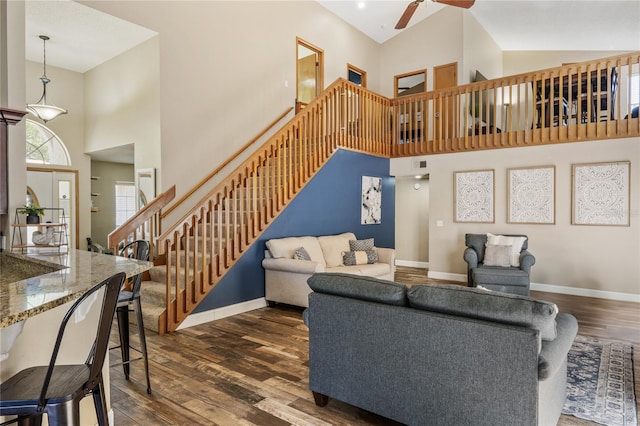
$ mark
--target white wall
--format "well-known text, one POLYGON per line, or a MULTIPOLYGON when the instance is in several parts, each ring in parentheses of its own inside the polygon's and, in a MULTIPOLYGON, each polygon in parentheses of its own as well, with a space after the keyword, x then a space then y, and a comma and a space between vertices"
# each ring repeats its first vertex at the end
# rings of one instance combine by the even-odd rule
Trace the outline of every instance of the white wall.
MULTIPOLYGON (((430 185, 430 276, 451 274, 466 278, 466 265, 462 257, 465 233, 520 233, 529 235, 529 248, 537 259, 530 278, 533 283, 632 295, 637 299, 640 294, 640 200, 640 174, 637 166, 640 162, 640 138, 599 141, 493 150, 478 152, 429 156, 428 169, 430 185), (605 162, 607 161, 631 161, 631 185, 630 199, 631 227, 608 226, 571 226, 571 164, 578 163, 605 162), (507 224, 507 168, 556 165, 556 225, 529 225, 507 224), (453 222, 453 171, 495 169, 495 224, 457 223, 453 222), (434 227, 437 220, 444 221, 444 227, 434 227)), ((411 158, 391 159, 391 175, 398 176, 411 174, 411 158)))
POLYGON ((559 66, 568 63, 589 61, 623 54, 629 52, 615 51, 503 51, 504 71, 504 75, 512 75, 559 66))
POLYGON ((388 97, 394 97, 394 76, 422 69, 427 69, 427 90, 432 90, 433 84, 433 66, 457 62, 460 70, 463 50, 462 21, 464 11, 458 8, 447 7, 402 32, 384 43, 380 47, 380 82, 381 94, 388 97))
POLYGON ((407 266, 420 267, 424 268, 428 267, 429 257, 429 178, 423 177, 418 179, 413 176, 396 178, 395 182, 396 210, 395 233, 395 246, 397 263, 407 266))
POLYGON ((89 153, 122 145, 135 144, 134 168, 155 168, 159 176, 161 163, 160 120, 160 99, 159 38, 155 37, 90 70, 84 74, 85 101, 85 150, 89 153))
POLYGON ((459 84, 466 84, 472 82, 476 70, 480 70, 482 74, 489 79, 503 77, 503 52, 493 39, 474 17, 468 12, 463 15, 463 67, 459 69, 459 84))
POLYGON ((162 159, 160 192, 176 183, 178 198, 295 102, 295 83, 296 35, 324 50, 325 54, 325 85, 347 75, 346 63, 351 63, 367 71, 371 90, 378 91, 378 45, 315 2, 181 2, 147 1, 142 8, 135 2, 89 2, 84 4, 158 32, 159 36, 162 159))

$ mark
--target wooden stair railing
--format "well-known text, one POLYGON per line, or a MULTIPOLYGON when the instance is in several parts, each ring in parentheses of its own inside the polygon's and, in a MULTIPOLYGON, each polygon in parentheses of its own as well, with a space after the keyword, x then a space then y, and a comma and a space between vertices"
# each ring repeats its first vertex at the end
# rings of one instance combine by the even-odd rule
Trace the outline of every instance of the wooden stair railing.
POLYGON ((399 157, 458 152, 628 137, 640 135, 640 121, 624 118, 631 109, 629 81, 633 78, 639 78, 640 52, 557 67, 439 90, 391 100, 393 118, 391 157, 399 157))
POLYGON ((154 259, 153 254, 157 253, 155 245, 156 240, 160 233, 160 215, 162 210, 175 196, 175 184, 166 191, 156 197, 146 205, 119 227, 108 235, 108 248, 112 249, 114 254, 118 255, 120 246, 124 246, 129 242, 138 239, 143 239, 148 241, 150 245, 150 260, 154 259))
POLYGON ((167 266, 166 283, 167 310, 159 325, 160 330, 174 331, 262 233, 317 172, 339 146, 384 157, 389 157, 389 100, 343 80, 339 79, 308 105, 205 196, 172 227, 166 230, 158 239, 158 248, 167 266))

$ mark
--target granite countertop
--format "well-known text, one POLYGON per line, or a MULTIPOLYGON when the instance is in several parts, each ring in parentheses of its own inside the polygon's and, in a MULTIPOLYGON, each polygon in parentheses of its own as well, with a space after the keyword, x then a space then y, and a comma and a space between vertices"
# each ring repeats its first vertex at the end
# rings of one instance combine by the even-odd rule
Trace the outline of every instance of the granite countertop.
POLYGON ((76 299, 87 290, 107 278, 119 272, 125 272, 128 278, 150 269, 154 265, 149 262, 79 250, 69 250, 71 252, 53 255, 20 255, 6 252, 0 253, 0 328, 4 328, 76 299))

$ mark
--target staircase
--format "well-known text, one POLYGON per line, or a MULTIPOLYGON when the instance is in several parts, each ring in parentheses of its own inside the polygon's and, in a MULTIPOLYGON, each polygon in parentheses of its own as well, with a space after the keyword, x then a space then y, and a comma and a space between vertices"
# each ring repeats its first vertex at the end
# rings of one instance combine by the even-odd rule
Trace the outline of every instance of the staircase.
MULTIPOLYGON (((608 114, 598 121, 532 126, 529 117, 544 117, 555 105, 536 102, 536 99, 554 99, 556 94, 570 93, 573 82, 592 77, 599 81, 615 73, 628 79, 637 71, 640 63, 640 52, 600 60, 575 64, 389 100, 340 78, 292 119, 200 200, 174 224, 160 232, 161 209, 175 196, 175 187, 160 196, 109 237, 109 248, 117 247, 122 241, 143 236, 152 243, 152 253, 156 253, 155 264, 143 282, 142 296, 146 327, 161 333, 174 331, 217 284, 270 224, 339 148, 387 158, 459 152, 640 136, 640 119, 616 117, 608 114), (506 104, 508 93, 514 108, 508 120, 498 121, 499 111, 483 115, 483 110, 506 104), (487 131, 474 132, 471 126, 484 116, 491 116, 493 121, 485 123, 487 131), (517 105, 513 102, 522 91, 522 96, 517 105), (489 130, 500 126, 503 131, 493 132, 489 130), (476 106, 476 99, 484 100, 476 106), (474 117, 470 111, 478 111, 474 117)), ((587 93, 586 116, 598 116, 592 109, 601 104, 604 95, 587 93)), ((612 110, 621 111, 622 101, 614 95, 612 86, 605 91, 612 110)), ((577 104, 576 116, 584 116, 581 104, 577 104)), ((630 111, 627 103, 622 110, 630 111)))

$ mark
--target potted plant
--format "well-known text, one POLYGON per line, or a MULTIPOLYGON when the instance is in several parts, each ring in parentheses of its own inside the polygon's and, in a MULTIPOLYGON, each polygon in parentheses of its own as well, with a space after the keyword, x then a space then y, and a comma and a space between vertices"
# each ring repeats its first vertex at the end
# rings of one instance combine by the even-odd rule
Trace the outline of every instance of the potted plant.
POLYGON ((33 205, 25 205, 22 209, 18 210, 18 213, 27 215, 26 222, 28 224, 40 224, 40 216, 44 215, 44 208, 33 205))

